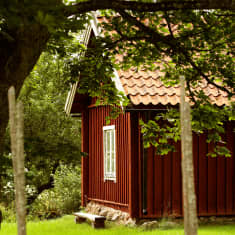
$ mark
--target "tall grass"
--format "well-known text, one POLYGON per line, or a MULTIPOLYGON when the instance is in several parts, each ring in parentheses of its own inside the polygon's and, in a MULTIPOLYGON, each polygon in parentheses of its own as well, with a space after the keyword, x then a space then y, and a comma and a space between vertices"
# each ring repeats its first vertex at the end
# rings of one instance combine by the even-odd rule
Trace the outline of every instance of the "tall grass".
MULTIPOLYGON (((129 228, 112 224, 106 223, 106 229, 94 229, 89 225, 85 223, 83 224, 75 224, 73 216, 66 216, 59 219, 45 221, 33 222, 29 222, 27 226, 27 234, 30 235, 142 235, 140 234, 147 235, 184 235, 183 228, 179 228, 167 230, 160 230, 144 231, 139 228, 129 228)), ((235 235, 235 225, 216 225, 218 226, 212 225, 214 226, 204 226, 200 227, 199 231, 199 235, 235 235)), ((16 235, 16 223, 3 223, 0 231, 0 235, 16 235)))

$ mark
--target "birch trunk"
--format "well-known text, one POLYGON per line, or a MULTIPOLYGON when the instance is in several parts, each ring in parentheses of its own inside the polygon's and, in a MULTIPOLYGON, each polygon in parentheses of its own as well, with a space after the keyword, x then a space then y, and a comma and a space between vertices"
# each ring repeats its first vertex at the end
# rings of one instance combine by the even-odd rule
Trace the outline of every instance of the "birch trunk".
POLYGON ((9 102, 9 112, 10 122, 11 144, 13 164, 14 177, 15 189, 16 207, 16 211, 18 231, 18 235, 26 235, 26 209, 25 186, 24 163, 24 138, 23 131, 24 127, 23 122, 23 104, 19 101, 16 105, 15 96, 15 91, 13 87, 11 87, 8 92, 9 102))
POLYGON ((181 83, 181 98, 180 109, 181 131, 181 138, 182 160, 181 167, 182 171, 183 193, 183 199, 184 221, 184 227, 185 235, 197 235, 198 222, 197 220, 196 199, 194 183, 194 171, 193 160, 192 143, 192 139, 191 120, 190 107, 189 103, 185 102, 185 81, 184 77, 180 77, 181 83))

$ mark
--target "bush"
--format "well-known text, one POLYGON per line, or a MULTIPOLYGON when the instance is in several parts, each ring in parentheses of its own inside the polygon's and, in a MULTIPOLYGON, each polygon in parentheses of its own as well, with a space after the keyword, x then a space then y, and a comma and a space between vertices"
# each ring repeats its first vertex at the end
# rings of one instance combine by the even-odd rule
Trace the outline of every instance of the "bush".
POLYGON ((11 207, 6 207, 0 204, 0 209, 2 213, 3 219, 3 221, 8 222, 15 222, 16 220, 15 209, 13 204, 11 207))
POLYGON ((59 205, 60 209, 63 213, 63 214, 67 214, 79 209, 81 204, 81 176, 80 167, 76 167, 68 166, 61 165, 59 169, 57 171, 55 175, 55 194, 56 194, 58 198, 60 203, 59 205))
POLYGON ((33 204, 30 210, 30 217, 33 218, 37 217, 41 219, 48 219, 55 218, 61 216, 65 214, 69 214, 74 211, 79 209, 81 204, 81 185, 80 168, 71 166, 61 165, 56 172, 54 176, 54 189, 45 191, 39 195, 33 204))
POLYGON ((54 218, 59 217, 63 214, 62 213, 59 208, 59 202, 58 198, 53 190, 46 190, 38 196, 38 197, 35 201, 30 209, 29 219, 33 219, 37 218, 42 219, 50 219, 54 218))

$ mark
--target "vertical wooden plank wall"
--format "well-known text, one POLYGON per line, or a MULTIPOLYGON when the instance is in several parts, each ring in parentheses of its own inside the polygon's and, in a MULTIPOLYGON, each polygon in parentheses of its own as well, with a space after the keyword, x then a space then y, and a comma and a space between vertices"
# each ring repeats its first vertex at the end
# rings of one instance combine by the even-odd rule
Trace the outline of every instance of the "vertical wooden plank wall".
POLYGON ((226 194, 224 201, 225 199, 226 209, 226 214, 230 215, 234 215, 235 207, 235 134, 234 132, 235 124, 233 121, 233 126, 231 122, 229 123, 227 123, 226 133, 226 137, 227 145, 229 149, 233 154, 232 158, 230 158, 226 159, 225 166, 226 175, 225 173, 226 179, 226 191, 225 196, 226 194))
POLYGON ((208 152, 206 140, 206 135, 201 135, 200 137, 196 135, 195 139, 196 138, 197 138, 199 143, 200 143, 200 150, 199 148, 199 144, 197 145, 198 152, 196 157, 194 152, 194 158, 197 157, 198 159, 199 164, 198 177, 198 188, 196 192, 197 192, 198 208, 198 213, 201 215, 206 215, 207 211, 208 197, 207 199, 208 191, 207 182, 208 177, 207 173, 208 165, 208 159, 206 156, 207 152, 208 152))
MULTIPOLYGON (((84 207, 86 204, 86 200, 88 195, 89 183, 89 165, 88 161, 89 161, 88 157, 85 155, 83 156, 82 157, 82 162, 81 173, 82 177, 81 188, 81 205, 84 207)), ((85 153, 88 153, 89 151, 89 119, 88 110, 87 110, 82 113, 82 123, 81 134, 82 138, 81 143, 81 151, 85 153)))
POLYGON ((150 152, 149 150, 148 163, 147 180, 148 184, 147 191, 147 215, 142 215, 143 219, 144 218, 165 217, 170 215, 173 216, 182 216, 182 194, 181 171, 181 158, 179 150, 180 150, 180 143, 178 143, 174 146, 176 146, 177 151, 169 154, 165 156, 156 156, 153 147, 150 152))
MULTIPOLYGON (((155 152, 152 147, 147 151, 148 155, 147 160, 147 192, 146 196, 147 200, 147 213, 145 216, 142 211, 143 189, 143 159, 143 151, 140 131, 138 123, 142 115, 139 113, 126 113, 110 123, 109 125, 115 125, 116 129, 116 158, 117 178, 116 182, 110 181, 104 181, 103 158, 103 126, 107 125, 106 120, 110 110, 108 107, 91 107, 88 111, 83 113, 82 141, 82 152, 89 152, 89 156, 82 159, 82 170, 83 174, 82 191, 82 205, 84 205, 88 199, 118 209, 129 212, 132 217, 147 218, 153 218, 167 216, 182 216, 182 193, 181 170, 181 156, 180 143, 175 143, 176 152, 170 153, 166 156, 155 156, 155 152)), ((199 216, 221 215, 235 215, 235 133, 233 132, 234 122, 226 123, 226 132, 223 137, 227 142, 227 146, 233 154, 231 158, 226 158, 222 157, 212 158, 206 156, 208 152, 213 146, 206 143, 206 135, 193 135, 193 148, 195 171, 195 186, 197 197, 197 207, 199 216)))
MULTIPOLYGON (((227 142, 227 147, 232 151, 232 158, 219 157, 215 158, 205 156, 214 147, 210 144, 206 143, 206 135, 204 134, 199 136, 194 133, 193 140, 194 147, 193 148, 195 172, 195 189, 197 196, 197 208, 199 216, 224 215, 235 215, 235 134, 233 131, 234 126, 231 122, 226 124, 226 132, 223 137, 227 142)), ((155 155, 153 148, 148 151, 147 190, 147 215, 140 214, 142 218, 148 218, 170 216, 182 216, 182 199, 181 166, 181 156, 180 143, 175 143, 176 152, 170 153, 164 157, 155 155)))
POLYGON ((177 216, 182 214, 182 183, 180 179, 182 178, 181 171, 181 159, 180 152, 181 146, 180 142, 175 143, 175 147, 178 151, 172 153, 172 212, 171 212, 173 216, 177 216), (181 189, 179 190, 174 190, 176 189, 181 189))
POLYGON ((138 218, 139 216, 139 211, 141 207, 141 197, 139 193, 139 189, 140 185, 138 180, 138 176, 141 176, 141 172, 139 172, 139 166, 140 162, 139 161, 140 152, 139 144, 138 144, 140 140, 140 131, 139 126, 138 113, 134 112, 136 113, 129 113, 130 116, 129 135, 128 135, 130 139, 129 144, 132 148, 129 148, 130 152, 129 157, 129 197, 130 198, 129 203, 129 213, 132 218, 138 218))
POLYGON ((89 179, 89 185, 88 200, 90 200, 125 211, 129 211, 129 198, 130 194, 129 187, 129 183, 130 176, 129 174, 130 148, 130 117, 129 113, 122 114, 115 120, 108 124, 106 122, 106 117, 109 115, 110 109, 109 107, 90 107, 89 110, 89 179), (116 182, 109 180, 104 181, 103 152, 103 126, 107 125, 115 125, 116 131, 116 182))

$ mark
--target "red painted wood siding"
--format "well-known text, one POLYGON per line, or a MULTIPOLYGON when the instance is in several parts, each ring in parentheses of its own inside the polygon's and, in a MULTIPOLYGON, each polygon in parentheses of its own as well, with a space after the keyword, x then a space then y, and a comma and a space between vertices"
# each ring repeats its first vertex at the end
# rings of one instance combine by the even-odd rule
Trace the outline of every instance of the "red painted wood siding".
MULTIPOLYGON (((107 125, 106 120, 110 110, 108 107, 91 107, 83 115, 83 125, 82 129, 83 143, 83 151, 88 152, 89 156, 82 159, 83 182, 82 185, 82 197, 83 205, 90 200, 118 209, 129 212, 132 217, 147 218, 160 217, 172 215, 177 216, 182 216, 182 194, 181 171, 181 162, 180 143, 176 143, 176 152, 170 153, 166 156, 156 156, 153 148, 147 149, 147 179, 146 183, 147 191, 147 215, 143 215, 142 211, 143 207, 143 151, 141 135, 139 125, 139 119, 143 117, 143 112, 132 112, 121 115, 115 121, 111 121, 110 125, 115 125, 116 129, 116 161, 117 177, 116 182, 110 181, 104 181, 103 160, 103 126, 107 125)), ((234 123, 226 123, 226 132, 223 137, 227 141, 227 145, 233 154, 231 158, 218 157, 214 158, 205 156, 213 146, 206 143, 206 135, 199 136, 195 134, 193 137, 193 148, 195 172, 195 186, 197 197, 197 204, 198 214, 202 216, 215 215, 235 215, 235 135, 233 131, 234 123)))
MULTIPOLYGON (((213 146, 206 143, 206 135, 193 135, 193 148, 195 172, 195 186, 197 197, 197 207, 199 216, 221 215, 235 215, 235 135, 233 131, 234 123, 226 123, 226 133, 223 137, 227 142, 227 146, 231 151, 233 153, 231 158, 220 157, 214 158, 205 156, 213 146)), ((147 190, 147 206, 148 214, 146 215, 140 214, 140 217, 146 217, 150 218, 154 217, 173 216, 182 216, 182 194, 181 171, 181 162, 180 143, 175 144, 177 151, 164 156, 156 156, 153 148, 149 149, 148 153, 147 190)), ((142 184, 141 180, 139 183, 142 184)))
POLYGON ((130 114, 128 113, 121 115, 117 119, 113 121, 109 124, 106 123, 106 117, 108 116, 110 109, 109 107, 96 107, 92 108, 89 108, 89 157, 89 166, 88 199, 107 205, 124 210, 128 211, 129 199, 129 173, 130 149, 131 145, 130 140, 130 114), (104 181, 104 171, 103 164, 104 160, 103 153, 103 131, 102 127, 106 125, 115 125, 116 131, 116 182, 108 180, 104 181))
MULTIPOLYGON (((83 156, 82 157, 82 162, 81 173, 82 177, 81 188, 81 204, 84 208, 86 205, 87 201, 88 191, 89 187, 87 187, 89 182, 89 160, 87 156, 85 155, 83 156)), ((88 153, 89 151, 89 119, 88 112, 87 110, 82 113, 82 120, 81 137, 82 135, 81 144, 81 149, 83 153, 88 153)))

